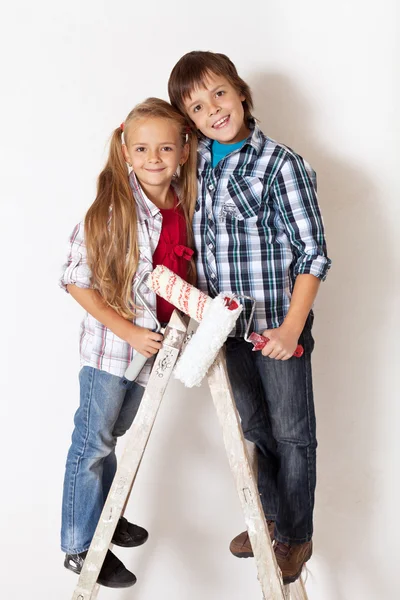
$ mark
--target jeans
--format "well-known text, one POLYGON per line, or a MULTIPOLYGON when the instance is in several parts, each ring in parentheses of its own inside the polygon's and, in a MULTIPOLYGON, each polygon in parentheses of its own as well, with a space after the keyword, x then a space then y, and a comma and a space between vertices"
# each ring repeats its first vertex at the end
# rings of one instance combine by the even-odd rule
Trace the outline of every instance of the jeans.
POLYGON ((61 549, 69 554, 81 553, 89 547, 116 471, 116 460, 115 449, 117 438, 123 435, 130 427, 134 419, 144 392, 144 388, 135 383, 128 391, 120 385, 121 378, 91 367, 83 367, 79 373, 80 387, 80 405, 74 417, 75 427, 72 436, 72 443, 67 456, 63 495, 62 512, 61 549))
POLYGON ((304 346, 304 355, 300 358, 293 357, 286 361, 281 361, 262 356, 260 351, 252 352, 252 344, 238 338, 228 338, 226 346, 227 368, 235 400, 241 419, 244 437, 255 444, 258 461, 258 487, 260 498, 266 518, 275 521, 275 536, 278 541, 293 544, 299 544, 310 540, 313 532, 313 513, 316 482, 316 427, 312 385, 311 358, 314 342, 311 332, 313 317, 311 312, 298 342, 304 346))

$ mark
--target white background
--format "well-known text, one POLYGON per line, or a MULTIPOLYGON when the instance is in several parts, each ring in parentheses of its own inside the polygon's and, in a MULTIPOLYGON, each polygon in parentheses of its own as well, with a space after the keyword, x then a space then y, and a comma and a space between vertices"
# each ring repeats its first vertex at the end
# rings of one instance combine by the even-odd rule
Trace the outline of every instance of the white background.
MULTIPOLYGON (((315 551, 307 584, 310 600, 377 600, 394 596, 398 576, 399 334, 399 177, 398 10, 396 1, 367 2, 361 0, 261 2, 150 2, 106 1, 28 2, 16 0, 1 11, 1 283, 2 349, 1 404, 1 597, 10 600, 69 600, 77 578, 65 570, 59 544, 60 506, 64 464, 78 398, 78 332, 82 311, 57 285, 69 233, 94 199, 96 178, 104 163, 108 137, 135 104, 150 95, 166 98, 168 73, 181 55, 196 48, 227 53, 253 90, 257 114, 266 133, 300 152, 318 172, 320 198, 333 266, 316 302, 314 377, 319 439, 317 500, 315 514, 315 551)), ((127 512, 130 518, 150 529, 150 541, 140 549, 116 551, 139 578, 135 587, 125 591, 102 590, 101 597, 119 600, 236 600, 261 598, 253 561, 237 561, 228 551, 229 540, 243 529, 243 520, 207 387, 190 393, 173 383, 163 405, 127 512)))

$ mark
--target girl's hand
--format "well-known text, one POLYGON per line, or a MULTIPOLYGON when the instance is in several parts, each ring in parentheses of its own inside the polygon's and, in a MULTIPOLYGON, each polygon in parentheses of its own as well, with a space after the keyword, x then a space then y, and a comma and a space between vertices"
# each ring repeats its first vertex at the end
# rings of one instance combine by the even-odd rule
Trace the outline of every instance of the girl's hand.
POLYGON ((262 350, 262 354, 273 359, 285 361, 292 357, 297 347, 298 341, 298 334, 283 325, 274 329, 264 330, 261 335, 269 339, 269 341, 262 350))
POLYGON ((131 330, 126 340, 134 349, 147 358, 151 357, 161 349, 163 337, 161 334, 139 326, 133 325, 131 330))

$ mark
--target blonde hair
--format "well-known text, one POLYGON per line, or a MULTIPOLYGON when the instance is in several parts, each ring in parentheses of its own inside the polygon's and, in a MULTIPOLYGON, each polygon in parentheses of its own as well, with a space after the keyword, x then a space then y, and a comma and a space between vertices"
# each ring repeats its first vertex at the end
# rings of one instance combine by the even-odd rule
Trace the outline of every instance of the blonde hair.
MULTIPOLYGON (((132 282, 138 266, 139 256, 136 203, 129 182, 129 173, 122 149, 122 125, 112 133, 107 163, 98 178, 96 198, 85 216, 85 234, 88 262, 92 275, 92 284, 99 292, 105 302, 125 318, 132 319, 135 315, 135 307, 132 297, 132 282)), ((193 248, 193 235, 191 225, 197 193, 197 175, 196 171, 197 149, 197 137, 184 116, 167 102, 156 98, 148 98, 129 113, 123 125, 124 136, 129 138, 129 130, 132 123, 141 118, 162 118, 172 121, 179 126, 183 146, 186 142, 190 145, 189 158, 181 168, 176 178, 179 195, 179 202, 186 221, 187 229, 187 245, 193 248)), ((188 267, 188 281, 194 284, 196 276, 193 258, 188 267)))

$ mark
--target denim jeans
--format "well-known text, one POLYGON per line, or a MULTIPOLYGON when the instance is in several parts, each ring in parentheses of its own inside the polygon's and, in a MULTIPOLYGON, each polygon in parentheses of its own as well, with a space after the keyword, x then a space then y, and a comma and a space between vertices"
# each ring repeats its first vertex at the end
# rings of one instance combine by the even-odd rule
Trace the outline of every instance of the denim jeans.
POLYGON ((80 405, 74 417, 75 427, 72 436, 72 443, 67 456, 63 495, 62 512, 61 546, 63 551, 71 554, 83 552, 88 549, 93 536, 116 471, 115 445, 118 437, 123 435, 130 427, 134 419, 144 392, 144 388, 135 383, 129 390, 120 385, 121 378, 91 367, 83 367, 79 373, 80 387, 80 405))
POLYGON ((299 341, 304 346, 304 355, 300 358, 293 357, 286 361, 278 361, 262 355, 260 351, 252 353, 252 344, 237 338, 228 338, 226 346, 227 367, 236 404, 240 415, 245 438, 255 444, 258 461, 258 489, 266 518, 275 521, 275 536, 278 541, 295 544, 303 543, 311 539, 313 531, 313 514, 316 479, 316 427, 312 385, 311 358, 314 342, 311 332, 313 317, 310 313, 299 341))

